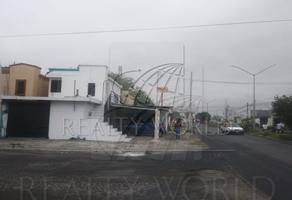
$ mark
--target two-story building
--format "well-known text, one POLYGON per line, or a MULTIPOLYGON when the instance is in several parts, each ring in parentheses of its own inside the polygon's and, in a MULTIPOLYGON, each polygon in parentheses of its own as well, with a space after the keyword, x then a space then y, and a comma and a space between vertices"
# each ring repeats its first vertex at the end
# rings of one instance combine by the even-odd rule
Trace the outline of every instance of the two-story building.
POLYGON ((50 68, 47 76, 49 79, 49 98, 60 98, 67 101, 51 101, 49 134, 49 138, 54 139, 66 139, 74 137, 84 138, 90 140, 101 140, 118 141, 125 140, 126 136, 110 125, 104 120, 105 111, 105 107, 108 100, 118 103, 120 98, 121 86, 108 77, 108 67, 99 65, 80 65, 76 68, 50 68))
POLYGON ((14 103, 19 104, 19 102, 32 105, 36 111, 32 113, 24 106, 21 107, 21 114, 16 115, 9 111, 8 127, 7 132, 8 136, 35 137, 46 137, 52 139, 61 139, 80 138, 88 140, 123 141, 128 141, 129 139, 115 128, 108 124, 104 119, 104 109, 107 101, 110 100, 118 103, 119 101, 121 86, 108 77, 108 67, 97 65, 80 65, 75 68, 50 68, 47 77, 49 80, 48 97, 23 97, 7 96, 3 98, 8 103, 8 107, 15 107, 14 103))
POLYGON ((47 77, 41 74, 41 68, 35 65, 28 64, 24 63, 16 63, 18 64, 13 64, 6 67, 1 67, 0 70, 0 131, 1 135, 4 134, 2 129, 6 123, 3 123, 3 117, 8 111, 6 105, 2 106, 2 100, 3 96, 28 96, 33 97, 48 96, 48 85, 49 81, 47 77))
POLYGON ((41 68, 35 65, 28 64, 24 63, 20 63, 11 65, 7 67, 0 67, 0 97, 3 96, 48 96, 48 84, 49 82, 47 77, 41 74, 41 68))

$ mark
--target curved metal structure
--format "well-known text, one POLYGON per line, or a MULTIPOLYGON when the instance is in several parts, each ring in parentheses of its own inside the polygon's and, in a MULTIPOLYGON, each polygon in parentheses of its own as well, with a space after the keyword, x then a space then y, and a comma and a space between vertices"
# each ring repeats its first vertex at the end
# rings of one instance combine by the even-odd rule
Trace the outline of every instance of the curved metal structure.
POLYGON ((167 63, 161 65, 155 66, 147 70, 143 73, 134 81, 133 88, 139 89, 134 98, 134 105, 139 105, 138 97, 143 92, 147 97, 144 103, 148 104, 151 100, 156 105, 162 105, 162 101, 165 106, 172 106, 175 110, 186 113, 191 111, 195 112, 199 111, 199 107, 205 100, 201 96, 197 95, 192 95, 192 99, 189 95, 185 95, 185 69, 184 64, 180 63, 167 63), (165 98, 163 95, 159 95, 158 88, 167 88, 167 92, 165 98))
MULTIPOLYGON (((160 104, 162 100, 161 97, 159 97, 157 89, 160 83, 162 87, 165 87, 170 88, 170 92, 174 94, 178 92, 178 87, 176 86, 180 83, 179 82, 180 79, 183 84, 184 80, 184 65, 180 63, 166 63, 168 64, 164 64, 157 66, 151 68, 142 74, 135 80, 134 85, 135 88, 139 88, 139 90, 136 96, 135 95, 134 105, 135 105, 139 104, 138 99, 139 94, 143 91, 146 93, 149 98, 155 99, 155 96, 153 96, 153 91, 156 91, 156 99, 155 104, 158 105, 160 104), (176 79, 176 82, 175 87, 171 88, 170 83, 172 79, 176 79)), ((182 93, 185 91, 179 91, 182 93)), ((146 99, 147 103, 148 99, 146 99)))

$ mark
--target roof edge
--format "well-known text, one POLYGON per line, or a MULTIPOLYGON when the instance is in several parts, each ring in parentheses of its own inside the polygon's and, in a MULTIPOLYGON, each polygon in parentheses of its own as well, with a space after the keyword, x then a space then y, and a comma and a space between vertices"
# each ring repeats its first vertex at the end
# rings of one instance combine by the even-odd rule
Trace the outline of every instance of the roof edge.
POLYGON ((26 63, 14 63, 16 64, 12 64, 7 67, 11 67, 19 65, 26 65, 27 66, 34 67, 41 70, 42 68, 36 65, 34 65, 26 63))

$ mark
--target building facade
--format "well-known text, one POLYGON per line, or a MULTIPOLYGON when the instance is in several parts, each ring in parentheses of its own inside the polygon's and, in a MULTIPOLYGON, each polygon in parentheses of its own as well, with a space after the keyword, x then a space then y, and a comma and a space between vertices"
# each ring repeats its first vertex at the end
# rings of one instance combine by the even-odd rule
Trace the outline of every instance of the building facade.
POLYGON ((87 140, 122 141, 126 141, 129 139, 119 131, 104 120, 105 110, 108 100, 118 104, 120 100, 121 86, 108 77, 108 67, 99 65, 80 65, 76 68, 50 68, 47 76, 49 79, 49 98, 51 98, 50 107, 49 131, 48 135, 50 139, 59 139, 82 138, 87 140), (63 99, 61 101, 57 99, 63 99))
POLYGON ((2 96, 48 96, 48 84, 49 82, 47 77, 41 74, 41 68, 35 65, 28 64, 24 63, 17 63, 19 64, 14 64, 7 67, 1 67, 1 89, 2 96))
POLYGON ((3 115, 6 115, 7 110, 6 105, 2 106, 2 100, 3 96, 39 96, 43 97, 48 96, 48 85, 49 81, 47 77, 41 74, 41 68, 35 65, 28 64, 24 63, 19 63, 17 64, 13 64, 6 67, 1 67, 0 70, 0 133, 2 134, 3 130, 2 129, 6 123, 3 122, 3 115))
POLYGON ((8 85, 9 87, 9 67, 1 67, 0 70, 0 97, 6 94, 8 94, 9 89, 8 85))
MULTIPOLYGON (((36 88, 32 71, 39 68, 32 69, 21 68, 26 76, 21 77, 17 76, 9 77, 7 83, 11 83, 17 82, 10 88, 17 88, 18 80, 25 80, 25 86, 29 86, 22 90, 16 97, 13 89, 7 90, 7 95, 3 96, 3 101, 8 111, 7 135, 5 132, 4 136, 13 137, 43 137, 51 139, 61 139, 80 138, 88 140, 113 141, 128 141, 129 139, 119 131, 104 120, 105 105, 110 100, 118 104, 120 96, 121 86, 108 77, 108 67, 96 65, 80 65, 75 68, 50 68, 45 79, 47 80, 48 86, 43 94, 49 94, 45 97, 27 96, 38 91, 36 88)), ((14 91, 20 92, 16 89, 14 91)))

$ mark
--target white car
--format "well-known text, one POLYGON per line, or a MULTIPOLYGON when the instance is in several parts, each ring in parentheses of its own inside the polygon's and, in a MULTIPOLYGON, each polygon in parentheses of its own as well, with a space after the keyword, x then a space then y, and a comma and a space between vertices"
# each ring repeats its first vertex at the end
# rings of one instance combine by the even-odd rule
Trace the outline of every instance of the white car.
POLYGON ((233 125, 228 126, 224 128, 223 133, 228 134, 226 135, 236 134, 243 135, 244 133, 244 129, 238 125, 237 124, 233 124, 233 125))

